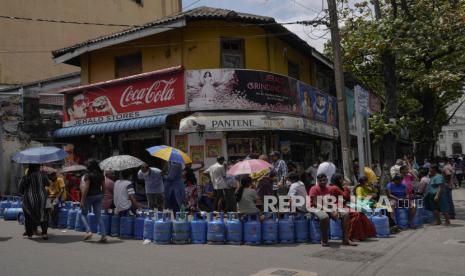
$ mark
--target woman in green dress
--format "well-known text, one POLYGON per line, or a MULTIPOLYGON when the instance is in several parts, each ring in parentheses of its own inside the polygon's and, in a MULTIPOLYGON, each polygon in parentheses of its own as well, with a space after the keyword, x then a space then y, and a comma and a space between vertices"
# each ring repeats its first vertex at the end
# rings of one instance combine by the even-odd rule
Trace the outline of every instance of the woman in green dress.
POLYGON ((446 182, 445 178, 439 172, 441 171, 437 165, 430 166, 430 180, 427 187, 426 192, 425 199, 424 197, 425 208, 433 212, 436 220, 433 224, 436 225, 440 225, 441 221, 440 214, 442 213, 445 219, 445 225, 450 225, 450 218, 448 213, 449 209, 449 205, 447 196, 445 188, 446 182))

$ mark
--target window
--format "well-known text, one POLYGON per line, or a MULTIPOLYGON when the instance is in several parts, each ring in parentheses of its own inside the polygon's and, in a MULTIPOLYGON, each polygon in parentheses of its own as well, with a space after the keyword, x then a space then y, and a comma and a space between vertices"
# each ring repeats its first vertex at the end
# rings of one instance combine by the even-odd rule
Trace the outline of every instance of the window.
POLYGON ((441 140, 445 138, 444 137, 443 134, 440 134, 439 137, 441 140))
POLYGON ((454 155, 458 154, 462 154, 462 145, 459 143, 453 143, 452 146, 452 152, 454 155))
POLYGON ((221 39, 221 68, 244 68, 244 39, 221 39))
POLYGON ((142 73, 142 57, 140 52, 137 53, 123 56, 116 57, 115 60, 115 78, 120 78, 129 76, 142 73))
POLYGON ((299 77, 300 67, 299 69, 299 64, 288 61, 288 76, 296 79, 300 79, 299 77))
POLYGON ((453 132, 453 138, 458 138, 458 132, 453 132))

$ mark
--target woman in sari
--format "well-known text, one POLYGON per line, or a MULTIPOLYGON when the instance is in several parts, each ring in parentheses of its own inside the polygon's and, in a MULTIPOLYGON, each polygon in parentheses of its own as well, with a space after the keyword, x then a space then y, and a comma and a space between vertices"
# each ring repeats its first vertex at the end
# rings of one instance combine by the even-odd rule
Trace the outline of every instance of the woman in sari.
POLYGON ((49 186, 50 182, 46 175, 40 172, 40 165, 36 164, 30 164, 26 175, 22 177, 19 187, 19 191, 23 196, 23 211, 25 219, 25 235, 29 238, 31 238, 37 226, 40 225, 42 232, 42 239, 47 240, 48 238, 47 234, 48 224, 48 215, 46 210, 47 192, 45 187, 49 186))
POLYGON ((450 225, 449 209, 448 198, 446 192, 446 181, 444 177, 439 173, 441 171, 437 165, 432 165, 429 170, 430 172, 430 182, 429 182, 426 190, 426 194, 424 199, 425 209, 433 212, 435 217, 435 221, 434 225, 440 225, 441 221, 440 214, 442 213, 445 219, 445 225, 450 225))

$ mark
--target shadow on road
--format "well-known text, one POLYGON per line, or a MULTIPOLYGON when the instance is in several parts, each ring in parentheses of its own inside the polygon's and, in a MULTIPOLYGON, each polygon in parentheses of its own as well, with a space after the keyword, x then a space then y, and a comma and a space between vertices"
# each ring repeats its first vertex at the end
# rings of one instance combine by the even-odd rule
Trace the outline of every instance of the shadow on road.
POLYGON ((9 240, 13 238, 11 237, 0 237, 0 242, 4 242, 9 240))

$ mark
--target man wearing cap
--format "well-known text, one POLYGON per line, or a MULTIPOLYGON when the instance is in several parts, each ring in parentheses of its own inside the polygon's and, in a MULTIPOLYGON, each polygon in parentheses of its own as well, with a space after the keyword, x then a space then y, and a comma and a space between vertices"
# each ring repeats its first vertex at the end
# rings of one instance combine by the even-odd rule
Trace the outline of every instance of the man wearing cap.
POLYGON ((286 184, 286 180, 285 179, 288 173, 287 165, 286 165, 285 161, 280 158, 281 156, 280 152, 276 151, 275 151, 271 153, 272 165, 273 165, 272 172, 272 173, 276 179, 278 191, 277 190, 278 195, 287 195, 288 191, 288 188, 286 184))
POLYGON ((214 205, 213 209, 216 211, 222 211, 224 208, 225 193, 226 193, 225 189, 227 188, 226 181, 226 165, 224 156, 219 156, 216 163, 209 167, 205 172, 205 173, 209 174, 212 183, 214 188, 214 205))

